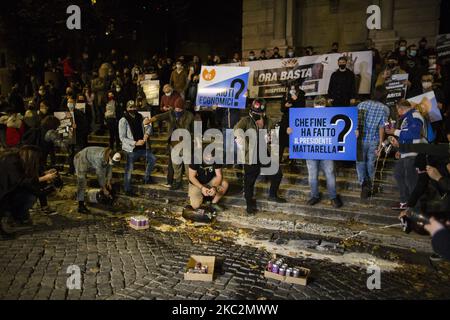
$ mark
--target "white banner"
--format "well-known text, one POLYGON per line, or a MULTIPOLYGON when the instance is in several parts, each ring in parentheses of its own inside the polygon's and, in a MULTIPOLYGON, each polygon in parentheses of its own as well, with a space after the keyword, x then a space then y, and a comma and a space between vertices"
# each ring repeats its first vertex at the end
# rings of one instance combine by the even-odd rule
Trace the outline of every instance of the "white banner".
POLYGON ((250 97, 280 98, 285 95, 287 86, 296 81, 303 83, 303 89, 307 96, 326 95, 328 91, 329 82, 332 74, 338 69, 338 59, 344 55, 348 57, 348 68, 356 74, 359 94, 370 94, 372 73, 373 56, 371 51, 364 51, 340 54, 329 54, 296 58, 269 60, 246 62, 245 65, 250 67, 250 76, 249 83, 250 97))

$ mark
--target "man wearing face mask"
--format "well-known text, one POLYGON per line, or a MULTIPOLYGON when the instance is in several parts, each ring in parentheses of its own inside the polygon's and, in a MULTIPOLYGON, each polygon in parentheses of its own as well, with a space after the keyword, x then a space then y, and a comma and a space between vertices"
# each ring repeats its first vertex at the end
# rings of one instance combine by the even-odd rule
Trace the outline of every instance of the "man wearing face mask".
POLYGON ((126 152, 127 158, 127 162, 125 170, 124 190, 127 195, 134 196, 131 185, 132 172, 134 168, 134 162, 140 158, 144 158, 146 162, 146 169, 143 184, 154 184, 151 174, 156 163, 156 159, 151 150, 148 141, 150 135, 151 127, 149 126, 143 127, 143 116, 138 112, 134 101, 129 101, 127 104, 127 111, 119 123, 119 134, 123 151, 126 152))
POLYGON ((401 66, 404 71, 409 75, 408 79, 411 84, 407 91, 413 92, 421 88, 421 75, 426 71, 422 68, 418 58, 417 57, 417 46, 414 44, 408 47, 407 52, 407 57, 404 61, 403 65, 401 66))
POLYGON ((279 52, 279 48, 278 47, 274 47, 273 52, 273 54, 270 59, 281 59, 282 57, 279 52))
POLYGON ((376 84, 376 87, 383 86, 385 85, 386 80, 391 79, 392 75, 399 74, 407 74, 405 73, 407 72, 400 68, 399 63, 398 56, 393 53, 392 53, 388 56, 387 61, 387 63, 386 68, 379 73, 376 84))
POLYGON ((398 48, 396 49, 395 54, 397 55, 399 64, 402 65, 406 59, 407 55, 407 41, 402 39, 403 40, 400 40, 398 44, 398 48))
POLYGON ((45 87, 46 86, 41 85, 39 88, 38 92, 33 99, 33 101, 34 105, 39 107, 41 102, 46 101, 50 101, 50 98, 45 87))
POLYGON ((348 58, 345 56, 341 56, 338 61, 339 69, 332 74, 329 85, 328 92, 328 98, 331 100, 331 104, 336 107, 342 107, 349 106, 355 104, 356 91, 356 83, 355 76, 354 72, 348 69, 347 66, 348 58))
POLYGON ((112 190, 111 182, 112 178, 112 169, 113 165, 120 164, 121 157, 120 153, 114 154, 110 148, 96 147, 88 147, 75 154, 74 163, 77 179, 77 190, 78 212, 84 214, 90 214, 90 210, 85 206, 85 197, 87 182, 87 173, 90 171, 95 171, 100 188, 105 196, 109 196, 112 190))
POLYGON ((257 60, 255 54, 255 53, 253 50, 249 52, 249 55, 248 60, 251 61, 255 61, 257 60))
POLYGON ((286 58, 294 58, 295 56, 295 52, 293 47, 288 47, 286 53, 286 58))
POLYGON ((188 74, 186 70, 185 70, 181 61, 177 61, 175 70, 173 70, 170 79, 170 84, 174 89, 176 91, 184 98, 188 83, 188 74))
MULTIPOLYGON (((175 106, 176 101, 180 99, 181 97, 179 93, 175 91, 174 91, 173 87, 169 84, 166 84, 163 88, 163 90, 164 96, 162 96, 159 110, 155 108, 153 115, 156 115, 167 112, 174 108, 175 106)), ((162 129, 162 121, 159 121, 158 124, 159 133, 161 134, 163 132, 162 129)))
POLYGON ((120 142, 118 128, 118 119, 120 119, 122 115, 119 104, 117 103, 114 92, 110 91, 108 94, 108 101, 106 105, 105 118, 106 123, 109 131, 109 145, 111 149, 114 149, 114 145, 116 144, 118 150, 120 147, 120 142))
MULTIPOLYGON (((193 132, 194 116, 191 112, 185 110, 185 102, 181 97, 175 101, 174 108, 166 112, 144 120, 144 127, 158 121, 163 121, 167 122, 169 135, 168 138, 168 142, 171 146, 169 154, 171 155, 173 147, 179 142, 171 142, 172 133, 177 129, 183 129, 187 130, 191 133, 193 132)), ((169 163, 167 180, 168 183, 166 187, 170 186, 170 190, 179 190, 182 186, 182 176, 183 164, 173 164, 171 156, 169 156, 169 163)), ((185 163, 185 173, 188 174, 189 170, 188 165, 185 163)))
MULTIPOLYGON (((256 180, 261 173, 262 164, 261 164, 258 150, 249 150, 250 144, 246 141, 241 141, 241 139, 237 138, 237 144, 241 147, 245 145, 244 186, 244 194, 246 202, 246 209, 248 214, 255 214, 257 211, 256 201, 253 197, 256 180), (250 155, 256 153, 257 155, 255 159, 249 159, 250 155)), ((269 138, 271 134, 271 130, 275 129, 275 124, 270 118, 266 117, 266 100, 258 98, 253 101, 251 106, 249 115, 238 122, 234 128, 235 133, 240 129, 244 131, 244 133, 248 130, 255 130, 257 138, 259 139, 259 130, 266 130, 269 138)), ((268 201, 280 203, 285 203, 286 200, 278 196, 279 187, 283 176, 281 171, 281 167, 279 167, 277 173, 269 177, 271 182, 268 201)), ((260 147, 259 140, 256 148, 260 147)))

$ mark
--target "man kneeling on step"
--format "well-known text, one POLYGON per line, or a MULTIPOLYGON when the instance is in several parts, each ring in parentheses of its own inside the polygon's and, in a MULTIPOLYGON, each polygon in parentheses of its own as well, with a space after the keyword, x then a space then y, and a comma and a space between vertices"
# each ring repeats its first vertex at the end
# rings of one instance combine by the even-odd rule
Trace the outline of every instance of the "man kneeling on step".
POLYGON ((222 166, 215 164, 211 157, 209 160, 204 158, 203 164, 189 164, 189 197, 191 206, 195 210, 199 209, 202 205, 205 197, 213 198, 211 206, 216 212, 220 212, 224 210, 224 208, 218 204, 220 200, 224 196, 228 189, 229 185, 227 181, 223 179, 222 166))

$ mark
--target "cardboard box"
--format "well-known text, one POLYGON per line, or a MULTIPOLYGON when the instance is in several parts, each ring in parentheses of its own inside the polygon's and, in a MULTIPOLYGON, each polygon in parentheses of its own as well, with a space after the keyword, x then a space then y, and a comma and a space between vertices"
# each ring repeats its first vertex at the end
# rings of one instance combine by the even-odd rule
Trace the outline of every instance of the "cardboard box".
POLYGON ((290 277, 286 277, 285 282, 287 283, 296 284, 304 286, 306 286, 308 281, 309 275, 310 277, 311 270, 306 268, 299 267, 297 268, 301 270, 300 271, 305 273, 306 275, 298 278, 290 277))
POLYGON ((265 278, 272 279, 282 282, 291 284, 295 284, 299 285, 306 286, 311 272, 311 270, 306 268, 298 267, 298 268, 306 274, 306 276, 297 278, 291 277, 282 276, 278 274, 270 272, 266 270, 264 273, 265 278))
POLYGON ((215 256, 202 256, 192 255, 189 260, 186 267, 186 271, 184 274, 184 279, 190 281, 197 281, 212 282, 214 273, 215 263, 215 256), (208 266, 208 273, 204 274, 188 273, 188 269, 194 269, 197 263, 201 262, 202 266, 208 266))

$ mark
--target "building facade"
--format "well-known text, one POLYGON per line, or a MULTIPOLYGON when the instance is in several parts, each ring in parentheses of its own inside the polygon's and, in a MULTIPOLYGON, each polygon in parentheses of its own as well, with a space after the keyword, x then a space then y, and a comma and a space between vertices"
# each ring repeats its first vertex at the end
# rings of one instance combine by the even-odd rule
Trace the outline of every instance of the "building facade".
POLYGON ((441 0, 291 0, 243 0, 243 24, 242 47, 244 57, 248 56, 249 51, 253 50, 258 53, 262 49, 271 49, 276 46, 280 48, 282 54, 288 46, 292 46, 298 50, 307 46, 313 46, 318 53, 325 53, 330 51, 332 42, 339 42, 341 51, 351 51, 363 49, 366 39, 372 38, 379 49, 384 50, 394 49, 394 43, 402 38, 415 43, 425 36, 432 44, 439 30, 440 8, 441 0), (373 4, 380 5, 382 30, 371 31, 367 30, 366 21, 369 16, 366 12, 368 7, 373 4))

